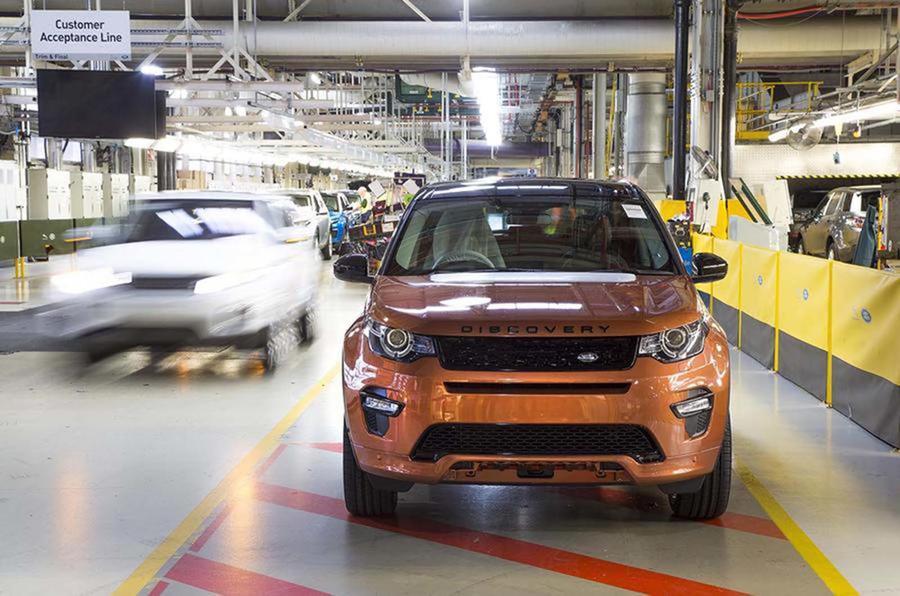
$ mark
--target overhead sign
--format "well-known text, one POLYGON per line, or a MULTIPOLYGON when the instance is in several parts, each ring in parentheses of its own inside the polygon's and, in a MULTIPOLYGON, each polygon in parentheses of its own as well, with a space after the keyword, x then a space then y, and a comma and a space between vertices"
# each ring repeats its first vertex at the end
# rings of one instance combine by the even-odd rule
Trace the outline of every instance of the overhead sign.
POLYGON ((31 49, 35 58, 47 60, 85 60, 90 59, 131 60, 130 12, 124 11, 34 10, 31 14, 31 49))

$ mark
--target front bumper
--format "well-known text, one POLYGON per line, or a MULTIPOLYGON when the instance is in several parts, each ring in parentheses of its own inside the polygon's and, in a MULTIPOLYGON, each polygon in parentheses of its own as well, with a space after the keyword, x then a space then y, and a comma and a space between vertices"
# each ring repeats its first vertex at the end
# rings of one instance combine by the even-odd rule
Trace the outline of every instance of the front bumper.
POLYGON ((356 323, 347 334, 344 355, 344 394, 347 422, 356 459, 363 470, 377 476, 418 483, 523 484, 667 484, 693 479, 711 472, 716 462, 728 416, 729 386, 728 351, 725 337, 716 329, 711 330, 702 354, 682 362, 666 365, 650 358, 639 358, 630 370, 602 372, 538 373, 466 372, 444 370, 436 358, 424 358, 410 364, 401 364, 381 358, 370 351, 356 323), (651 435, 664 460, 642 463, 629 455, 576 455, 563 453, 535 455, 447 454, 435 461, 412 458, 422 434, 432 425, 441 424, 623 424, 640 426, 651 435), (467 392, 459 386, 468 383, 631 383, 626 393, 619 394, 530 394, 467 392), (403 404, 402 412, 392 419, 383 437, 368 431, 359 392, 370 387, 384 388, 388 398, 403 404), (676 417, 670 406, 689 397, 689 391, 704 387, 712 396, 713 408, 707 429, 697 436, 691 437, 683 420, 676 417))
POLYGON ((255 295, 238 292, 224 292, 206 295, 196 295, 190 290, 138 290, 113 288, 58 304, 41 315, 41 325, 45 332, 72 340, 83 338, 125 345, 231 345, 237 339, 259 335, 270 323, 286 318, 288 305, 269 302, 255 295))

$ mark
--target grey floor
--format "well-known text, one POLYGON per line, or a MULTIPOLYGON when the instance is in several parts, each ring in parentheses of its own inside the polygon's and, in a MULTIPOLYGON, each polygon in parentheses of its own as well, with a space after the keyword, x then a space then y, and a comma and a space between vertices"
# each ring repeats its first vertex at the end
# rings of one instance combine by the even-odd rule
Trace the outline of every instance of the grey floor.
POLYGON ((457 593, 639 592, 808 594, 825 593, 842 578, 864 593, 900 593, 900 455, 858 427, 739 352, 733 353, 733 416, 737 457, 732 507, 718 524, 672 521, 663 500, 654 490, 467 487, 418 487, 402 496, 398 517, 382 522, 353 521, 342 510, 340 469, 341 405, 337 365, 342 333, 361 308, 366 289, 337 282, 323 270, 320 337, 273 377, 263 376, 255 364, 230 352, 178 354, 156 364, 140 353, 126 354, 86 369, 78 352, 58 352, 67 346, 32 334, 34 309, 42 303, 39 281, 25 288, 0 281, 7 298, 0 313, 0 571, 0 594, 85 594, 141 591, 155 594, 250 593, 457 593), (773 502, 793 525, 771 519, 773 502))

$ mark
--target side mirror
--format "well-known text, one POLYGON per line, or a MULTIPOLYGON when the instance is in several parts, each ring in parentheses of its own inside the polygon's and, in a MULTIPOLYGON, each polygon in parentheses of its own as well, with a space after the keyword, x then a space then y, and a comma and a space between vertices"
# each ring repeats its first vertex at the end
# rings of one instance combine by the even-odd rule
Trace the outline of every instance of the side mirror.
POLYGON ((333 266, 334 276, 343 281, 357 283, 372 283, 373 279, 368 273, 368 259, 366 255, 360 254, 351 254, 340 257, 336 260, 333 266))
POLYGON ((693 256, 693 264, 695 271, 691 277, 694 283, 708 283, 722 280, 726 276, 728 269, 728 263, 724 259, 717 255, 710 253, 698 253, 693 256))

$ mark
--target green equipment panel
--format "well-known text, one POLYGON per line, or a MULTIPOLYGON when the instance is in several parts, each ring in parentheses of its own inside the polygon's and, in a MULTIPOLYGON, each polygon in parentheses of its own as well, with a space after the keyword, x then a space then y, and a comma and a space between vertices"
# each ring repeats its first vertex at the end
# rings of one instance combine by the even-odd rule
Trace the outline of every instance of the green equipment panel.
POLYGON ((0 261, 13 260, 18 257, 18 241, 19 237, 18 226, 18 222, 14 221, 5 221, 0 223, 0 261))
POLYGON ((56 255, 74 253, 74 243, 66 241, 67 231, 74 227, 74 219, 61 219, 59 220, 26 220, 21 222, 22 246, 23 256, 34 257, 45 257, 49 254, 56 255))

